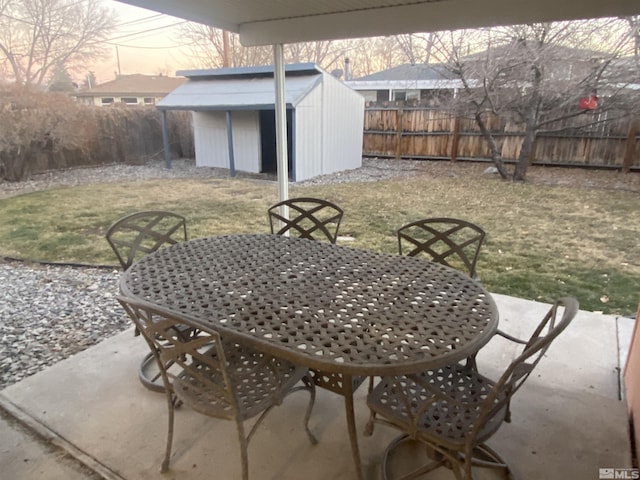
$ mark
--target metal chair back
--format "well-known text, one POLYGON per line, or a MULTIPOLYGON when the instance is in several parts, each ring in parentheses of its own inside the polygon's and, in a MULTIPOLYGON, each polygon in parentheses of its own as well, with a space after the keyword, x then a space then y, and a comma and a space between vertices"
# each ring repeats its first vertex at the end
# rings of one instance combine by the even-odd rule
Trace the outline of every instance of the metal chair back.
POLYGON ((127 270, 133 263, 145 255, 153 252, 164 246, 187 240, 186 218, 182 216, 168 211, 141 211, 123 217, 110 226, 106 233, 106 239, 114 251, 121 265, 123 270, 127 270))
POLYGON ((397 231, 399 255, 416 256, 424 254, 434 261, 453 268, 463 271, 473 278, 477 277, 476 266, 480 250, 486 235, 482 228, 472 223, 462 220, 443 217, 439 218, 429 218, 416 221, 403 226, 397 231))
POLYGON ((313 240, 325 239, 335 244, 337 239, 338 231, 343 214, 343 210, 335 204, 325 200, 307 197, 293 198, 277 203, 269 208, 268 213, 272 234, 283 235, 287 234, 313 240), (283 206, 289 213, 283 213, 283 206))
POLYGON ((495 384, 491 393, 487 395, 473 430, 473 435, 478 435, 482 428, 501 412, 505 411, 505 421, 510 422, 510 402, 512 397, 522 386, 544 355, 551 344, 566 328, 578 312, 578 303, 574 298, 565 297, 557 300, 536 328, 525 345, 522 351, 510 364, 495 384))

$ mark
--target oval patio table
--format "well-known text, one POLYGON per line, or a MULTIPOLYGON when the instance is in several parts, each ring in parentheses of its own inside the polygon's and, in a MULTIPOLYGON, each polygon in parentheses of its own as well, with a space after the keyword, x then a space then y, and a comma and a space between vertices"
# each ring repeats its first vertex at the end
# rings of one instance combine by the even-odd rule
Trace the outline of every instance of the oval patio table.
POLYGON ((456 270, 423 259, 378 253, 309 240, 273 235, 226 235, 182 242, 145 256, 121 275, 120 288, 124 295, 149 302, 219 331, 223 335, 300 365, 337 375, 343 380, 347 423, 358 478, 363 478, 354 418, 352 377, 417 373, 462 360, 476 352, 491 338, 497 328, 498 310, 490 294, 479 284, 456 270))

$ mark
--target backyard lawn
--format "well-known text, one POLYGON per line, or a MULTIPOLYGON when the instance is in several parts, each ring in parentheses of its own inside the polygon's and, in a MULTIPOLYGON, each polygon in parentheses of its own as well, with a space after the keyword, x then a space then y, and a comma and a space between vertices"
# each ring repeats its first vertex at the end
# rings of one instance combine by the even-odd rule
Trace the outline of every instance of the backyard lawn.
MULTIPOLYGON (((477 267, 483 283, 489 291, 547 302, 558 296, 568 294, 578 298, 582 309, 631 316, 636 310, 640 296, 640 195, 637 189, 616 186, 617 172, 605 172, 609 179, 606 185, 593 185, 589 181, 570 182, 571 174, 564 169, 548 169, 545 176, 552 181, 524 183, 504 182, 495 176, 482 174, 481 166, 466 166, 436 176, 426 168, 407 177, 371 182, 356 182, 290 186, 290 196, 314 196, 335 202, 346 211, 340 230, 340 245, 397 253, 396 229, 405 223, 429 216, 445 216, 462 218, 481 225, 488 233, 477 267)), ((103 236, 108 226, 121 216, 137 210, 152 209, 169 209, 187 217, 190 238, 240 232, 269 232, 266 209, 278 199, 275 181, 217 178, 194 179, 167 179, 99 184, 42 191, 0 200, 0 255, 25 259, 76 263, 116 265, 116 261, 103 236)))

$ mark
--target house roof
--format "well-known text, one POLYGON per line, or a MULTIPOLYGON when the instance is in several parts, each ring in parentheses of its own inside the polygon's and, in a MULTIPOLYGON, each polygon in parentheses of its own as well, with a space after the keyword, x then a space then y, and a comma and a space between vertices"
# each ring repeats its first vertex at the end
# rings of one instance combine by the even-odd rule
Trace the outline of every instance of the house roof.
POLYGON ((100 84, 90 89, 86 89, 77 93, 76 96, 83 97, 91 97, 109 95, 142 95, 163 96, 170 92, 185 82, 185 78, 171 77, 160 75, 154 75, 133 74, 129 75, 118 75, 116 79, 111 81, 100 84))
POLYGON ((438 89, 453 89, 462 87, 462 82, 445 67, 447 66, 440 64, 406 64, 345 82, 348 85, 353 89, 361 91, 365 90, 402 89, 417 89, 421 90, 438 89))
MULTIPOLYGON (((550 60, 573 61, 588 61, 606 58, 612 55, 605 52, 595 50, 570 47, 551 43, 547 43, 544 47, 545 57, 550 60)), ((517 56, 518 54, 525 55, 529 54, 531 49, 540 52, 540 47, 536 45, 529 48, 526 41, 520 40, 513 41, 493 46, 487 49, 467 55, 461 58, 462 62, 484 61, 489 56, 500 58, 506 55, 517 56)))
POLYGON ((636 0, 451 0, 281 0, 275 1, 253 0, 131 0, 120 0, 130 4, 238 33, 243 45, 261 45, 307 41, 362 37, 490 26, 617 16, 632 16, 640 13, 640 2, 636 0))
MULTIPOLYGON (((273 108, 275 103, 275 92, 272 65, 262 67, 248 67, 182 71, 177 73, 187 77, 188 81, 177 88, 156 104, 156 108, 168 110, 251 110, 273 108)), ((321 81, 322 75, 329 75, 314 64, 286 65, 285 101, 287 106, 294 107, 321 81)))
POLYGON ((447 69, 445 65, 439 64, 404 64, 389 69, 364 76, 353 81, 370 81, 411 80, 415 81, 420 80, 426 80, 430 81, 439 80, 450 80, 456 77, 447 69))

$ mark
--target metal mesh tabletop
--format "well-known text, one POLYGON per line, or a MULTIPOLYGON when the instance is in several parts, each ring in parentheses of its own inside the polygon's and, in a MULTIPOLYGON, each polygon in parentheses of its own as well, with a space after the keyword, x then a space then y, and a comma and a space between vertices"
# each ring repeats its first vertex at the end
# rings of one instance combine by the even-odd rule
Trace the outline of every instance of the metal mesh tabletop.
POLYGON ((231 235, 198 239, 177 244, 144 257, 122 275, 120 287, 123 294, 166 308, 175 313, 210 326, 221 333, 302 365, 326 371, 357 375, 377 375, 415 372, 434 368, 466 358, 487 342, 497 327, 498 313, 493 299, 479 284, 458 271, 422 259, 377 253, 307 240, 271 235, 231 235))

